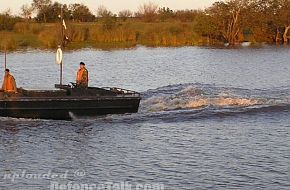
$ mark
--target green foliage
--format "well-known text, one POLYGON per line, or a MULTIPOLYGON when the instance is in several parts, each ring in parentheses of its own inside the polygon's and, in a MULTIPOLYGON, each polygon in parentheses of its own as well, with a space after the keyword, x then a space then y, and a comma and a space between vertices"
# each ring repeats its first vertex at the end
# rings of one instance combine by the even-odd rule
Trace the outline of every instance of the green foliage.
POLYGON ((52 12, 48 12, 49 8, 49 6, 52 4, 51 0, 33 0, 32 6, 35 10, 39 11, 38 12, 36 19, 40 21, 47 22, 47 15, 52 14, 54 13, 52 12))
MULTIPOLYGON (((245 38, 249 39, 254 42, 258 41, 261 42, 277 42, 281 41, 282 35, 284 43, 288 43, 288 36, 286 28, 290 25, 290 0, 243 0, 239 1, 235 0, 229 0, 227 1, 220 1, 215 3, 205 11, 206 15, 209 15, 210 22, 210 26, 213 26, 216 31, 223 37, 225 41, 234 44, 245 40, 245 38), (252 31, 251 36, 247 35, 246 37, 243 32, 247 29, 250 29, 252 31)), ((199 23, 204 23, 207 21, 203 21, 199 23)), ((204 27, 198 26, 201 28, 204 30, 204 27)))
POLYGON ((290 29, 290 0, 237 0, 217 1, 205 10, 180 10, 174 11, 167 7, 159 8, 155 3, 146 3, 140 6, 138 12, 133 16, 132 12, 128 10, 121 11, 118 17, 103 6, 100 6, 97 11, 97 21, 86 5, 78 4, 79 3, 67 5, 49 0, 33 0, 32 6, 37 10, 37 14, 36 21, 28 19, 31 10, 29 5, 23 7, 23 15, 26 20, 22 20, 7 13, 0 14, 1 48, 3 48, 3 44, 11 49, 19 47, 32 47, 55 48, 60 42, 60 30, 59 15, 62 9, 64 18, 67 22, 68 29, 66 32, 70 41, 67 48, 98 47, 130 47, 138 44, 150 46, 175 46, 209 44, 222 44, 227 41, 232 45, 246 41, 250 41, 256 43, 262 42, 273 43, 288 43, 290 38, 288 32, 290 29), (50 24, 42 22, 52 22, 50 24), (4 38, 7 39, 4 44, 4 38), (5 30, 5 34, 1 30, 5 30))
POLYGON ((51 1, 44 1, 46 2, 41 4, 37 3, 37 4, 33 3, 32 5, 37 11, 37 15, 35 19, 39 22, 55 22, 59 21, 60 17, 61 11, 63 12, 63 18, 67 20, 71 20, 79 22, 91 22, 95 20, 95 17, 91 12, 88 7, 82 4, 77 3, 68 5, 59 3, 57 2, 52 3, 51 1))
POLYGON ((200 14, 202 15, 198 16, 195 22, 195 24, 194 31, 202 36, 210 36, 212 38, 217 38, 220 34, 220 33, 217 26, 216 25, 213 20, 210 16, 205 14, 200 14))
POLYGON ((11 31, 14 27, 15 24, 21 20, 20 18, 12 16, 6 13, 2 14, 0 14, 0 31, 3 30, 7 30, 11 31))
POLYGON ((91 12, 88 7, 83 4, 72 4, 70 5, 69 6, 69 10, 74 21, 85 22, 91 22, 95 20, 95 17, 91 12))

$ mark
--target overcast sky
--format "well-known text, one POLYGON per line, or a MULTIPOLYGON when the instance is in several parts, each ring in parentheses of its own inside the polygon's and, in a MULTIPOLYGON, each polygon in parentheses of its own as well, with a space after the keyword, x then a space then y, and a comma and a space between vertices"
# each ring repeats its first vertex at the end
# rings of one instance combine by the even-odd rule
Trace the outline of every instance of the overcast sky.
MULTIPOLYGON (((95 14, 96 10, 97 9, 99 5, 103 5, 113 12, 117 13, 121 10, 125 9, 129 9, 133 11, 137 10, 139 5, 150 1, 148 0, 56 0, 59 2, 68 4, 73 3, 82 3, 88 6, 93 13, 95 14)), ((161 7, 168 7, 174 10, 179 9, 196 9, 200 8, 202 9, 209 6, 214 2, 218 0, 151 0, 151 2, 153 2, 157 4, 161 7)), ((17 14, 20 13, 20 9, 21 5, 26 4, 31 4, 32 0, 0 0, 0 12, 2 12, 10 8, 11 9, 13 14, 17 14)))

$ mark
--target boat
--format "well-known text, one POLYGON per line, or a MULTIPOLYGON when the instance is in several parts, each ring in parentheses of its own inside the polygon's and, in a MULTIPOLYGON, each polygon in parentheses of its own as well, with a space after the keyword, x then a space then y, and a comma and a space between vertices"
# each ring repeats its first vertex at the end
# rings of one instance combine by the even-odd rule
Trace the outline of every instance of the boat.
POLYGON ((104 115, 109 114, 115 114, 134 113, 138 112, 139 104, 141 99, 141 95, 134 91, 113 87, 97 88, 99 87, 77 88, 74 84, 66 85, 61 85, 57 84, 55 90, 27 90, 22 88, 18 88, 18 93, 10 93, 0 92, 0 116, 4 117, 23 118, 44 119, 67 120, 80 117, 87 117, 104 115))
MULTIPOLYGON (((12 93, 0 91, 0 116, 5 117, 22 118, 45 119, 68 120, 79 117, 96 116, 111 114, 115 114, 134 113, 138 112, 141 97, 140 93, 116 87, 105 87, 101 88, 97 87, 78 87, 74 82, 67 85, 62 85, 63 56, 62 51, 65 46, 67 38, 64 33, 66 26, 62 16, 62 8, 60 17, 62 31, 61 36, 61 41, 56 53, 56 61, 60 66, 60 83, 55 85, 55 90, 29 90, 21 88, 17 88, 17 93, 12 93)), ((5 70, 6 68, 6 50, 5 52, 5 70)))

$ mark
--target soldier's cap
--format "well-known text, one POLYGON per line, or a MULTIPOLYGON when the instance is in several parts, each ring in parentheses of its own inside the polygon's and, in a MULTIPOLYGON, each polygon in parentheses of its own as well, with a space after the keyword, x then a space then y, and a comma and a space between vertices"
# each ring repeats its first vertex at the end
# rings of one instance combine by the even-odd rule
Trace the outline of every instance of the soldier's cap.
POLYGON ((85 63, 84 62, 80 62, 80 65, 85 65, 85 63))

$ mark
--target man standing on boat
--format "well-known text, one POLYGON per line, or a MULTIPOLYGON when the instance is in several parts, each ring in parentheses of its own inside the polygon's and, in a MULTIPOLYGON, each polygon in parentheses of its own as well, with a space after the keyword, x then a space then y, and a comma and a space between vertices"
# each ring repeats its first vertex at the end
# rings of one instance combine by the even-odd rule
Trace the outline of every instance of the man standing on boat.
POLYGON ((2 89, 4 92, 8 92, 15 93, 17 92, 17 88, 15 78, 14 79, 13 75, 10 74, 10 70, 9 69, 5 69, 5 74, 3 82, 2 89))
POLYGON ((80 62, 80 68, 77 73, 77 77, 76 81, 77 87, 83 88, 87 88, 88 86, 88 71, 85 66, 85 63, 84 62, 80 62))

